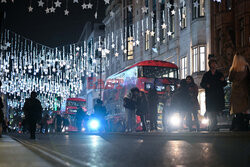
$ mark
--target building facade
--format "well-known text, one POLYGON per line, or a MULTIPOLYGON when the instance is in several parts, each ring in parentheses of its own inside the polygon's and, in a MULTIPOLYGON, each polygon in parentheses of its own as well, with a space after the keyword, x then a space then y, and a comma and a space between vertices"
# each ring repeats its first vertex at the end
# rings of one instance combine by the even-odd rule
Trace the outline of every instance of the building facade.
MULTIPOLYGON (((179 78, 183 79, 188 75, 192 75, 198 85, 204 72, 208 70, 208 56, 211 52, 211 17, 210 12, 211 2, 203 0, 119 0, 113 0, 107 9, 106 13, 106 17, 103 21, 105 25, 105 35, 106 43, 108 44, 110 52, 107 58, 107 76, 109 76, 132 64, 145 60, 162 60, 174 63, 179 67, 179 78)), ((201 89, 199 95, 199 99, 203 105, 205 101, 205 95, 204 90, 201 89)))
POLYGON ((234 54, 237 53, 242 55, 246 58, 249 63, 250 61, 250 7, 249 9, 250 4, 250 0, 222 0, 220 3, 214 2, 211 3, 211 24, 212 22, 211 31, 211 35, 212 41, 211 46, 212 52, 215 56, 218 61, 219 65, 226 75, 227 75, 233 59, 234 54))

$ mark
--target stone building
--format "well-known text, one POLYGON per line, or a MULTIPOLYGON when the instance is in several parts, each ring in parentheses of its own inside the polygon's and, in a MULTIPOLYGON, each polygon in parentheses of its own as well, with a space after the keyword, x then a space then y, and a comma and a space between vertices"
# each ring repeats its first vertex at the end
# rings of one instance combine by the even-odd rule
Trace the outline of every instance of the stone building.
POLYGON ((211 44, 212 54, 214 54, 220 66, 227 76, 234 54, 237 53, 243 55, 250 63, 250 4, 250 0, 222 0, 220 3, 216 2, 211 2, 211 40, 212 38, 211 44))

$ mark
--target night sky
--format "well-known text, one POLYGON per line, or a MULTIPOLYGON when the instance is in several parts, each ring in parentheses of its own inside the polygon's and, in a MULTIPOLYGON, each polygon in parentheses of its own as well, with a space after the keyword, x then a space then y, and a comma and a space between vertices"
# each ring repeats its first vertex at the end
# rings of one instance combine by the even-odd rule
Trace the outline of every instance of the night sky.
MULTIPOLYGON (((56 13, 45 14, 45 7, 42 8, 38 6, 37 0, 32 0, 32 7, 34 8, 32 13, 28 13, 28 8, 31 0, 15 0, 14 4, 7 0, 7 4, 0 3, 1 9, 6 11, 5 28, 9 29, 21 35, 34 41, 45 45, 51 47, 62 46, 68 44, 74 43, 78 41, 82 32, 84 25, 87 21, 96 22, 101 22, 105 15, 105 5, 103 0, 99 0, 98 11, 98 19, 95 19, 94 14, 96 10, 97 6, 97 0, 91 0, 92 3, 94 3, 93 9, 87 9, 83 10, 81 6, 83 2, 82 0, 79 0, 79 4, 73 3, 73 0, 69 0, 68 3, 69 16, 64 16, 65 4, 65 0, 60 0, 62 3, 61 8, 56 8, 56 13)), ((51 4, 53 0, 48 0, 49 4, 51 4)), ((45 2, 47 0, 42 0, 45 2)))

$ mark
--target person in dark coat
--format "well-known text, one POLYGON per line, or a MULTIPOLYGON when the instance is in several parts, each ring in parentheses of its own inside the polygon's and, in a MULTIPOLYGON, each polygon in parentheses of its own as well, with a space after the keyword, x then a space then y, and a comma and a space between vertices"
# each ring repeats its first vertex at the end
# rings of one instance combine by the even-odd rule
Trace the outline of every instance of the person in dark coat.
POLYGON ((99 120, 101 124, 101 130, 104 131, 105 131, 106 124, 105 117, 107 115, 106 111, 106 107, 104 106, 102 101, 99 99, 97 99, 97 102, 94 107, 94 112, 95 112, 94 114, 99 120))
POLYGON ((125 107, 126 113, 126 131, 129 132, 135 132, 136 128, 136 115, 137 101, 139 93, 139 89, 137 87, 133 87, 128 94, 124 97, 123 102, 123 106, 125 107))
POLYGON ((140 91, 138 99, 137 103, 138 101, 138 103, 136 111, 136 115, 140 116, 140 117, 142 124, 142 130, 145 131, 146 131, 146 115, 148 112, 149 106, 147 97, 145 93, 141 91, 140 91))
POLYGON ((82 127, 82 125, 84 118, 85 120, 86 114, 83 110, 81 106, 78 106, 77 112, 76 115, 76 125, 79 133, 80 131, 81 133, 82 127))
MULTIPOLYGON (((198 111, 200 108, 199 103, 197 98, 198 94, 198 86, 196 85, 192 76, 187 76, 186 79, 187 87, 189 94, 191 97, 191 102, 192 110, 189 114, 193 114, 191 115, 189 117, 193 118, 192 117, 192 116, 193 115, 195 121, 196 126, 196 130, 199 131, 200 127, 198 117, 198 111)), ((192 122, 192 118, 190 123, 189 121, 188 125, 189 124, 191 124, 190 126, 192 126, 192 122)))
POLYGON ((58 112, 56 116, 56 132, 61 132, 62 120, 62 118, 59 112, 58 112))
POLYGON ((224 78, 224 76, 221 72, 217 70, 217 64, 216 60, 213 59, 209 61, 209 66, 210 70, 204 74, 202 80, 200 84, 201 87, 205 89, 206 97, 206 114, 210 121, 209 128, 210 131, 218 130, 217 125, 217 116, 218 112, 220 112, 225 108, 224 89, 224 88, 227 84, 227 83, 224 78))
POLYGON ((235 55, 233 61, 232 65, 229 72, 229 79, 232 83, 232 89, 230 101, 230 105, 231 105, 230 109, 230 113, 234 115, 234 118, 233 118, 231 130, 241 131, 245 131, 248 130, 248 125, 247 110, 249 110, 249 91, 248 91, 250 83, 250 76, 249 65, 246 61, 245 58, 239 55, 235 55))
POLYGON ((157 110, 159 100, 158 102, 158 96, 157 91, 155 87, 155 83, 154 86, 149 90, 148 94, 149 108, 149 112, 150 126, 150 130, 157 130, 157 115, 158 111, 157 110))
POLYGON ((30 137, 31 139, 35 139, 36 123, 41 120, 42 114, 42 109, 41 102, 35 97, 37 97, 37 93, 33 91, 32 93, 31 91, 31 97, 26 99, 24 105, 23 110, 25 115, 25 119, 26 119, 28 124, 29 124, 30 133, 30 137))
POLYGON ((27 120, 25 118, 23 119, 21 125, 22 123, 22 130, 23 134, 25 134, 28 128, 27 127, 27 120))
POLYGON ((181 121, 183 127, 183 121, 186 116, 187 127, 188 125, 189 129, 190 131, 192 128, 192 127, 190 123, 192 120, 191 114, 190 114, 192 111, 192 102, 190 94, 189 95, 187 84, 185 79, 183 79, 180 81, 180 85, 176 92, 174 93, 172 102, 172 106, 175 111, 180 113, 181 115, 182 120, 181 121))
POLYGON ((66 131, 67 130, 67 126, 68 128, 70 123, 69 122, 68 115, 64 115, 63 118, 63 127, 66 131))

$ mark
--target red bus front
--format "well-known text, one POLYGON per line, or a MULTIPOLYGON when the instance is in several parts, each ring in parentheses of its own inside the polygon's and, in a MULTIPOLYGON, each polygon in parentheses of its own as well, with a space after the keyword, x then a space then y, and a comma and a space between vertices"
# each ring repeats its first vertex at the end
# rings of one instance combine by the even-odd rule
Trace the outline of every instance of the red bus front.
POLYGON ((67 129, 64 130, 67 131, 77 131, 76 123, 76 119, 75 117, 77 112, 77 108, 78 106, 83 107, 81 108, 85 111, 83 112, 87 112, 86 104, 86 100, 81 98, 68 98, 66 104, 65 117, 68 119, 69 125, 67 129))

